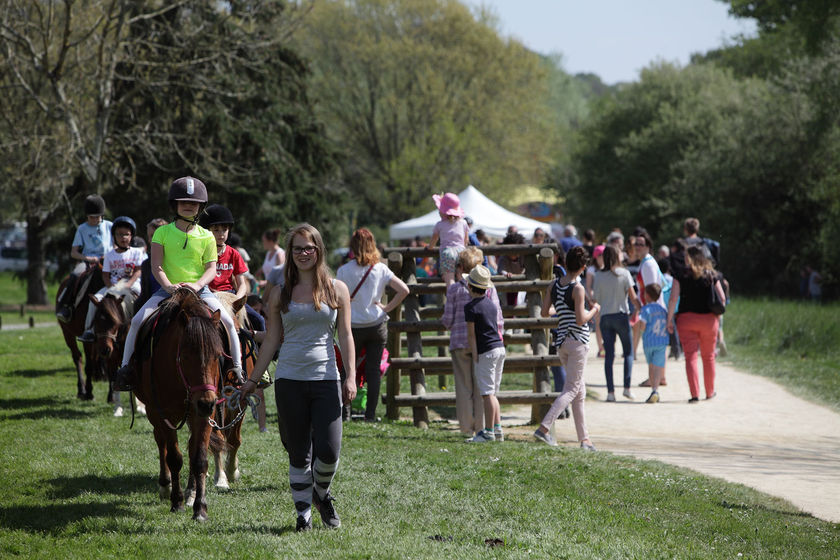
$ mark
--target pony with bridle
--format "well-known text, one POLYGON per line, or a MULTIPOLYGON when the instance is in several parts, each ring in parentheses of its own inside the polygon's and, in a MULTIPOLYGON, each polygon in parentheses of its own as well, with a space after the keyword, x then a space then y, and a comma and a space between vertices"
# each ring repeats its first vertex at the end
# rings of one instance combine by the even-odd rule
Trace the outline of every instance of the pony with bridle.
MULTIPOLYGON (((95 293, 104 286, 101 266, 97 265, 89 267, 77 280, 78 293, 72 305, 72 318, 66 323, 58 320, 66 346, 70 349, 77 376, 77 398, 84 400, 93 400, 93 380, 100 381, 105 379, 97 369, 93 357, 93 343, 82 343, 83 352, 79 350, 77 338, 83 333, 89 300, 87 296, 95 293)), ((57 294, 62 294, 70 278, 68 275, 60 285, 57 294)), ((109 387, 108 402, 112 401, 112 394, 109 387)), ((56 296, 56 305, 60 304, 56 296)))
MULTIPOLYGON (((90 294, 89 298, 95 307, 95 311, 92 326, 95 337, 92 356, 98 369, 98 374, 109 380, 109 393, 115 406, 114 416, 122 416, 122 409, 119 391, 113 391, 113 377, 119 367, 126 337, 134 311, 135 295, 131 290, 126 280, 120 280, 116 285, 111 286, 101 300, 90 294)), ((145 408, 142 403, 137 401, 137 411, 145 415, 145 408)))
MULTIPOLYGON (((218 404, 216 417, 218 421, 213 423, 213 434, 225 443, 214 448, 215 475, 214 480, 217 489, 228 490, 231 482, 239 480, 241 473, 239 469, 238 453, 242 440, 241 434, 243 419, 248 407, 240 402, 239 391, 234 389, 239 383, 231 374, 224 380, 226 401, 218 404)), ((242 363, 247 378, 253 370, 256 360, 256 344, 249 334, 250 326, 244 306, 247 296, 238 297, 234 293, 216 292, 216 297, 234 320, 243 350, 242 363)))
POLYGON ((221 362, 224 350, 220 333, 220 315, 218 311, 212 313, 195 292, 187 288, 179 288, 167 299, 163 301, 155 314, 151 315, 141 328, 139 340, 151 342, 139 344, 135 355, 138 359, 135 393, 146 405, 147 417, 152 425, 159 452, 160 470, 158 482, 160 499, 170 498, 172 512, 184 511, 184 496, 180 480, 183 457, 178 444, 178 429, 186 423, 190 430, 188 449, 190 476, 194 485, 193 519, 203 521, 207 519, 206 487, 205 482, 208 466, 207 450, 211 442, 211 421, 214 417, 219 393, 221 362))

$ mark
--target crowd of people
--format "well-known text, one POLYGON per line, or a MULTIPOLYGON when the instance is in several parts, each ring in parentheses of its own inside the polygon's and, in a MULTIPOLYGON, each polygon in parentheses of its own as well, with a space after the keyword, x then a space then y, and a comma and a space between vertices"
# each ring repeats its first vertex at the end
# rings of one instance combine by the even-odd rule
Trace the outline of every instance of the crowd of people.
MULTIPOLYGON (((326 249, 319 230, 302 223, 284 233, 276 228, 263 233, 264 260, 254 273, 248 266, 251 259, 232 230, 236 219, 227 207, 209 204, 206 184, 191 176, 173 181, 167 198, 175 217, 171 223, 157 217, 146 226, 148 246, 138 234, 135 221, 126 215, 107 222, 104 199, 94 194, 85 200, 86 221, 77 228, 70 254, 78 263, 56 305, 59 321, 70 321, 80 278, 87 268, 101 263, 105 287, 93 296, 98 299, 118 283, 129 287, 136 309, 125 342, 121 365, 114 378, 117 390, 130 390, 138 377, 134 351, 139 328, 159 304, 181 286, 194 290, 221 317, 231 354, 225 368, 240 382, 243 399, 273 382, 282 442, 289 456, 289 479, 299 530, 310 529, 313 504, 327 528, 341 525, 329 488, 339 462, 343 424, 362 380, 367 389, 363 420, 376 423, 388 315, 409 295, 409 287, 385 265, 371 230, 360 228, 351 237, 348 258, 333 278, 326 263, 326 249), (244 372, 239 339, 232 317, 213 294, 224 291, 247 297, 248 326, 261 346, 253 371, 244 372), (386 287, 394 292, 383 302, 386 287)), ((715 351, 724 351, 721 310, 714 302, 726 302, 728 289, 716 267, 720 246, 699 236, 699 220, 685 219, 683 238, 654 250, 651 236, 641 227, 626 239, 618 229, 609 233, 600 245, 593 230, 586 230, 580 239, 574 226, 567 225, 558 241, 540 227, 527 238, 511 226, 501 243, 507 245, 556 243, 555 279, 543 295, 542 316, 558 318, 552 333, 551 352, 560 356, 564 366, 553 368, 557 397, 533 435, 540 442, 557 445, 549 429, 557 418, 573 416, 578 440, 583 450, 596 451, 585 426, 583 373, 593 332, 598 346, 597 358, 603 358, 608 402, 616 401, 613 377, 616 337, 623 347, 623 398, 635 399, 629 383, 640 338, 648 366, 649 403, 659 402, 659 388, 666 385, 665 368, 667 348, 675 358, 684 353, 691 403, 700 401, 698 353, 703 365, 705 399, 715 397, 715 351)), ((504 440, 498 398, 506 355, 504 319, 493 276, 509 278, 524 272, 524 256, 509 252, 496 259, 480 250, 492 241, 466 217, 456 194, 433 197, 440 215, 429 245, 439 249, 439 259, 417 261, 418 275, 439 275, 447 285, 442 321, 450 332, 449 345, 455 383, 456 415, 460 429, 470 442, 484 443, 504 440)), ((92 304, 81 340, 91 343, 92 304)), ((506 305, 517 305, 517 292, 507 292, 506 305)), ((259 418, 260 430, 266 431, 264 401, 259 418)))

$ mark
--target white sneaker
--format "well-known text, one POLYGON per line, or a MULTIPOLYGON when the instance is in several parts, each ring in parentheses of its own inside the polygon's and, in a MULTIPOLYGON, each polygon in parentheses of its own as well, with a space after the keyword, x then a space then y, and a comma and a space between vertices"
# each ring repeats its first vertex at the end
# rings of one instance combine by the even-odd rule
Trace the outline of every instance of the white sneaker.
POLYGON ((631 389, 627 388, 623 390, 623 396, 628 399, 630 400, 634 400, 635 398, 633 394, 630 390, 631 389))
POLYGON ((538 429, 534 432, 534 436, 536 440, 544 443, 550 446, 557 446, 557 443, 553 436, 549 433, 543 433, 538 429))
POLYGON ((606 398, 606 402, 616 402, 615 394, 613 392, 609 392, 606 398))
POLYGON ((494 442, 495 438, 493 432, 485 430, 481 430, 472 438, 466 441, 472 443, 477 443, 494 442))
POLYGON ((121 417, 124 415, 124 411, 122 406, 118 405, 114 408, 113 416, 116 417, 121 417))

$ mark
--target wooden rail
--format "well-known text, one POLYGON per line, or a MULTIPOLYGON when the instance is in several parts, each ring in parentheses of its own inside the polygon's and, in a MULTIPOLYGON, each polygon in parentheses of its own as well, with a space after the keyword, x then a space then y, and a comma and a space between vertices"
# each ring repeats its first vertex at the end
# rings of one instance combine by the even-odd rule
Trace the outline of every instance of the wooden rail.
MULTIPOLYGON (((454 405, 456 401, 454 392, 431 392, 421 396, 413 395, 398 395, 393 398, 399 406, 449 406, 454 405)), ((498 393, 497 398, 501 404, 516 404, 520 405, 529 404, 546 404, 550 405, 560 394, 555 392, 538 393, 531 391, 506 391, 498 393)), ((387 395, 383 395, 382 399, 383 403, 387 403, 388 399, 387 395)))
MULTIPOLYGON (((444 374, 452 371, 451 359, 444 355, 433 357, 423 356, 423 346, 438 347, 440 353, 445 354, 449 339, 440 318, 444 310, 441 306, 420 307, 418 295, 427 294, 445 295, 446 285, 437 278, 417 278, 414 257, 438 257, 438 249, 399 247, 385 248, 389 268, 409 286, 410 292, 401 306, 390 312, 388 329, 388 347, 391 357, 383 400, 388 418, 399 419, 399 407, 412 407, 414 426, 428 428, 428 405, 455 404, 455 393, 443 392, 427 393, 426 388, 426 371, 444 374), (410 381, 411 395, 400 395, 400 376, 407 371, 410 381)), ((530 344, 533 355, 507 354, 504 370, 508 373, 525 372, 533 373, 533 391, 502 391, 497 396, 501 404, 532 404, 531 421, 539 421, 558 394, 551 391, 550 366, 561 364, 557 357, 548 355, 548 328, 556 326, 557 319, 540 317, 543 293, 553 280, 554 253, 560 250, 556 244, 536 245, 498 245, 482 247, 486 255, 520 254, 524 256, 525 274, 511 276, 493 276, 496 292, 526 292, 526 304, 522 306, 504 306, 505 329, 531 329, 529 334, 505 335, 505 344, 530 344)), ((445 385, 441 374, 439 385, 445 385)))

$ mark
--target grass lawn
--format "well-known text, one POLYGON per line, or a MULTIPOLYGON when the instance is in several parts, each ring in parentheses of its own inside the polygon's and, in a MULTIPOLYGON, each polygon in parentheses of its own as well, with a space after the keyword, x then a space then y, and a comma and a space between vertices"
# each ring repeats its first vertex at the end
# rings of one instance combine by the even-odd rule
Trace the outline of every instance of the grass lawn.
MULTIPOLYGON (((112 418, 110 406, 103 402, 104 384, 97 384, 95 402, 76 401, 74 376, 57 328, 0 332, 0 443, 4 452, 0 493, 0 557, 110 558, 115 557, 198 558, 682 558, 837 558, 840 547, 840 527, 797 512, 783 501, 746 488, 657 463, 520 441, 480 445, 465 445, 458 434, 438 422, 424 432, 405 423, 345 424, 341 463, 333 488, 344 527, 334 531, 322 530, 319 519, 311 533, 293 533, 294 515, 287 477, 287 458, 275 430, 261 435, 250 417, 246 421, 241 462, 243 477, 230 492, 209 491, 209 522, 197 525, 188 513, 174 514, 156 497, 157 457, 150 426, 142 416, 129 431, 129 418, 112 418)), ((269 398, 270 422, 275 418, 273 398, 269 398)))
POLYGON ((0 275, 0 318, 2 325, 27 324, 31 316, 36 323, 49 322, 57 322, 51 303, 55 301, 57 284, 48 284, 47 291, 47 300, 50 305, 48 309, 41 309, 25 308, 23 316, 20 312, 20 306, 26 302, 26 284, 24 279, 18 278, 11 271, 2 271, 0 275))

